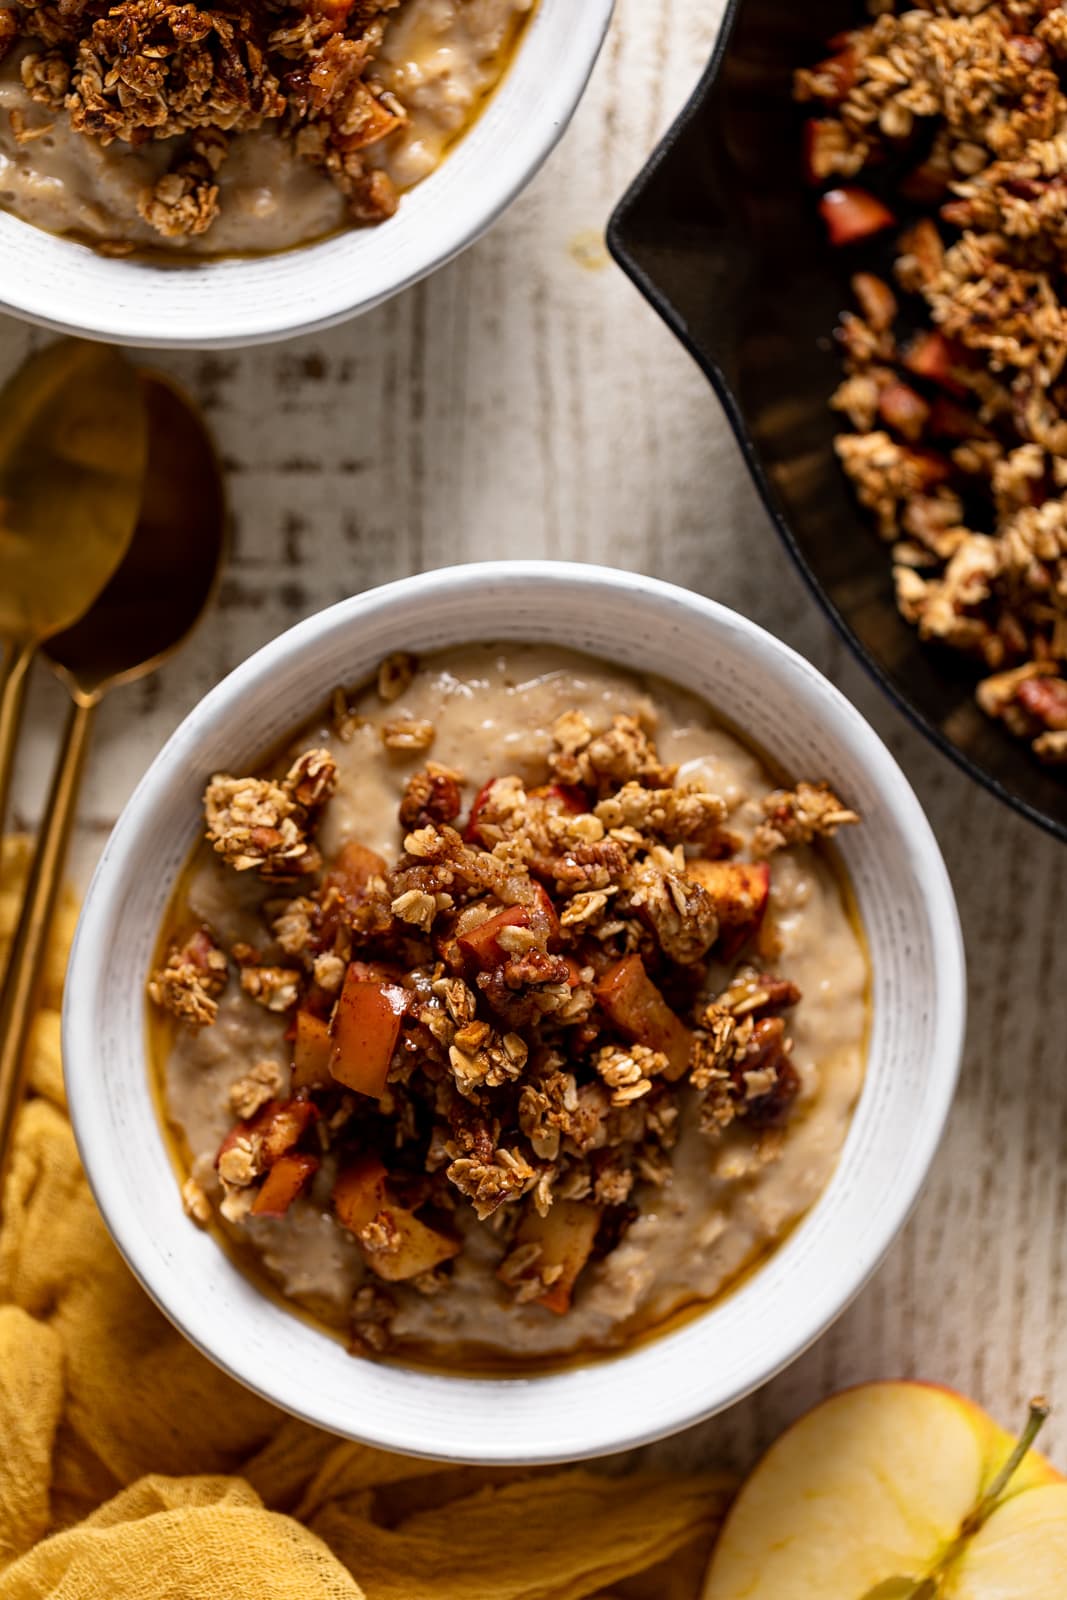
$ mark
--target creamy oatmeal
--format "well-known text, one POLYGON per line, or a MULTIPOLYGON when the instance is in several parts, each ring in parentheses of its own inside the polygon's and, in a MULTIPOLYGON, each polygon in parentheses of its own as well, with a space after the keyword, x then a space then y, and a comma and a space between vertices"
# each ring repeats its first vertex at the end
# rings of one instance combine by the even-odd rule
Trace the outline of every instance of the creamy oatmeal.
POLYGON ((348 1334, 355 1351, 501 1366, 615 1347, 721 1292, 781 1240, 822 1191, 836 1163, 863 1078, 869 973, 843 884, 818 837, 857 820, 823 784, 779 790, 759 759, 689 694, 553 648, 482 645, 384 665, 376 686, 344 697, 258 780, 216 774, 205 791, 206 836, 179 891, 150 991, 164 1110, 186 1156, 185 1208, 197 1222, 214 1222, 282 1293, 348 1334))
POLYGON ((349 225, 378 222, 395 211, 399 194, 432 173, 478 112, 502 74, 535 0, 297 0, 266 10, 245 0, 214 8, 159 0, 69 0, 0 8, 0 206, 49 231, 77 236, 113 254, 154 247, 196 254, 262 253, 297 246, 349 225))

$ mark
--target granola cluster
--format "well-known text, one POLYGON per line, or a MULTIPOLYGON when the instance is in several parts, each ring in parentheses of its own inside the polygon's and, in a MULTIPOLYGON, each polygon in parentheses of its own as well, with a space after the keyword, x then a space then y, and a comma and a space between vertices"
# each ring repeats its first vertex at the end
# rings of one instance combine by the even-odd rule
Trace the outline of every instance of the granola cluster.
POLYGON ((799 1084, 786 1022, 800 992, 764 967, 776 948, 766 914, 773 852, 859 820, 823 785, 771 793, 744 860, 721 798, 698 783, 679 783, 637 718, 621 715, 601 729, 576 710, 558 720, 545 783, 531 788, 512 775, 487 781, 465 813, 459 774, 431 761, 409 778, 399 806, 404 851, 392 864, 353 839, 325 866, 311 835, 336 781, 328 751, 306 750, 281 778, 214 776, 204 796, 208 840, 229 868, 262 876, 262 943, 222 949, 207 928, 180 942, 150 984, 151 997, 188 1025, 210 1025, 228 974, 255 1003, 288 1015, 291 1068, 249 1061, 229 1093, 235 1121, 216 1158, 223 1217, 281 1216, 305 1189, 357 1240, 370 1273, 353 1306, 353 1346, 371 1354, 387 1348, 396 1287, 441 1293, 472 1228, 491 1229, 501 1283, 514 1300, 565 1313, 582 1268, 616 1248, 640 1210, 642 1195, 668 1185, 682 1111, 691 1102, 709 1139, 743 1122, 762 1161, 774 1160, 799 1084))
MULTIPOLYGON (((389 176, 367 163, 366 152, 405 122, 404 107, 374 80, 374 63, 397 0, 227 0, 218 7, 161 0, 24 0, 17 6, 0 8, 0 59, 22 40, 29 46, 19 61, 22 81, 31 98, 55 116, 66 115, 73 130, 106 146, 116 141, 135 147, 156 139, 180 139, 170 169, 139 197, 139 214, 164 238, 205 233, 219 213, 219 175, 232 135, 269 126, 289 142, 297 155, 325 172, 342 191, 354 222, 374 224, 395 212, 398 197, 389 176)), ((20 113, 12 112, 13 130, 20 141, 41 136, 49 126, 28 127, 20 113)))
POLYGON ((1067 281, 1067 12, 1058 0, 934 0, 899 7, 878 1, 873 20, 833 40, 833 55, 796 75, 795 94, 819 109, 806 126, 806 158, 811 181, 831 185, 819 205, 835 243, 855 243, 894 226, 902 209, 910 219, 898 237, 893 268, 896 290, 882 277, 862 271, 851 280, 859 309, 843 313, 838 333, 847 375, 831 401, 854 429, 837 437, 839 461, 893 553, 898 608, 923 636, 969 655, 982 672, 977 701, 1048 764, 1067 764, 1067 281), (880 196, 845 182, 862 171, 876 175, 880 196))

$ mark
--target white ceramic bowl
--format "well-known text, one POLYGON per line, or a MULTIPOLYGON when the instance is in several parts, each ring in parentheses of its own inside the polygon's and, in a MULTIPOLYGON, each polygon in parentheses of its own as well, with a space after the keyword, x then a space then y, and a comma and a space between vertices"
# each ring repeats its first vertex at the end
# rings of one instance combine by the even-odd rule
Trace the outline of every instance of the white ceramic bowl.
POLYGON ((79 1146, 98 1203, 120 1249, 150 1294, 191 1340, 240 1381, 313 1424, 390 1449, 465 1462, 544 1462, 610 1452, 677 1430, 732 1403, 796 1357, 837 1316, 871 1273, 905 1220, 927 1173, 952 1099, 963 1037, 965 1000, 962 942, 950 883, 932 832, 902 772, 864 719, 811 665, 761 629, 719 605, 674 587, 610 569, 559 563, 496 563, 448 569, 402 580, 336 605, 277 638, 229 676, 191 713, 152 764, 108 841, 85 904, 67 978, 63 1039, 69 1098, 79 1146), (252 763, 314 712, 334 685, 367 677, 385 654, 399 648, 430 650, 479 639, 547 640, 665 676, 702 696, 797 775, 825 776, 864 815, 863 827, 845 831, 840 843, 870 944, 873 969, 873 1020, 866 1081, 838 1168, 821 1199, 778 1251, 736 1292, 685 1326, 630 1353, 557 1374, 522 1379, 470 1379, 354 1360, 335 1341, 263 1297, 210 1238, 187 1220, 150 1096, 145 1050, 144 983, 167 898, 201 827, 200 797, 206 773, 252 763))
POLYGON ((443 265, 479 237, 531 179, 564 131, 583 93, 610 19, 614 0, 540 0, 509 70, 482 115, 437 171, 404 197, 395 217, 373 229, 351 230, 310 246, 265 257, 173 265, 104 257, 71 240, 50 235, 0 210, 0 309, 55 329, 120 344, 199 348, 248 345, 324 328, 372 307, 443 265))

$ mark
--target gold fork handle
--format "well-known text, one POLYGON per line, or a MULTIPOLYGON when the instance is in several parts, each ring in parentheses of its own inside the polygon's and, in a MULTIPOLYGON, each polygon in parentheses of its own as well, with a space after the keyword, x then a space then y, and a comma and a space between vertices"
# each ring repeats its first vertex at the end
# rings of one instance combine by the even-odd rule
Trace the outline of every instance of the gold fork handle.
POLYGON ((2 832, 7 809, 14 763, 14 754, 29 678, 29 671, 36 648, 34 640, 12 640, 5 646, 0 664, 0 832, 2 832))
POLYGON ((15 1121, 24 1092, 28 1061, 27 1046, 38 1003, 41 974, 61 883, 95 706, 75 703, 71 710, 39 834, 0 997, 0 1205, 15 1121))

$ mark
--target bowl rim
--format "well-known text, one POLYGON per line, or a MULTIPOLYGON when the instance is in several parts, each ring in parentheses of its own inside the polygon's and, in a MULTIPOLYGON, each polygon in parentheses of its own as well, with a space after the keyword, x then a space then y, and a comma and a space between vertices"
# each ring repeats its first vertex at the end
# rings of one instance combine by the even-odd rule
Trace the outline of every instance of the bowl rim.
POLYGON ((912 701, 879 657, 864 643, 822 585, 779 502, 735 393, 714 353, 696 339, 684 315, 641 262, 631 246, 628 228, 631 216, 655 183, 659 170, 689 127, 711 105, 743 0, 726 0, 719 32, 710 59, 687 103, 615 206, 606 229, 606 244, 614 260, 690 355, 710 383, 722 407, 744 461, 777 534, 812 595, 871 678, 912 724, 963 772, 1015 812, 1063 842, 1067 842, 1067 813, 1060 819, 1017 794, 962 749, 912 701))
POLYGON ((373 229, 344 228, 322 240, 256 256, 229 256, 174 262, 104 256, 78 240, 39 228, 13 213, 0 210, 0 311, 55 332, 137 348, 209 350, 248 347, 320 332, 377 307, 449 263, 484 234, 533 179, 570 124, 597 61, 616 0, 584 0, 576 18, 569 0, 536 0, 515 56, 474 123, 446 154, 439 166, 404 196, 398 216, 373 229), (554 69, 546 81, 526 82, 518 70, 534 51, 556 37, 566 47, 553 52, 554 69), (430 208, 443 179, 458 166, 463 174, 465 203, 453 196, 423 223, 422 208, 430 208), (197 283, 194 312, 183 298, 180 314, 167 282, 197 283), (39 264, 50 262, 69 289, 62 309, 54 303, 58 287, 50 272, 42 277, 39 264), (256 292, 281 278, 286 282, 281 303, 256 292), (389 254, 400 220, 408 218, 398 255, 389 254), (505 161, 498 160, 502 128, 510 130, 505 161), (330 263, 328 288, 323 281, 326 263, 330 263), (378 282, 360 290, 366 277, 378 282), (221 294, 222 311, 212 307, 221 294))
MULTIPOLYGON (((140 1284, 173 1324, 213 1363, 262 1398, 317 1427, 379 1447, 436 1460, 533 1465, 589 1458, 649 1443, 710 1417, 760 1387, 816 1341, 868 1282, 910 1215, 928 1176, 953 1101, 964 1041, 966 1010, 964 944, 951 883, 931 826, 899 765, 866 719, 813 665, 761 627, 719 603, 668 583, 607 567, 547 561, 492 561, 436 570, 395 581, 332 605, 277 636, 231 672, 194 707, 146 770, 110 836, 88 890, 69 961, 62 1022, 64 1062, 74 1064, 67 1083, 71 1120, 89 1185, 113 1240, 140 1284), (781 673, 798 674, 830 704, 860 744, 882 799, 906 834, 912 859, 921 862, 927 912, 938 969, 930 1050, 929 1094, 922 1121, 908 1137, 910 1171, 861 1255, 849 1263, 845 1291, 830 1308, 812 1306, 789 1319, 789 1332, 760 1371, 711 1398, 692 1385, 680 1385, 650 1424, 632 1432, 616 1412, 586 1418, 583 1444, 563 1449, 494 1437, 479 1444, 478 1453, 426 1441, 388 1419, 358 1430, 344 1426, 294 1382, 284 1394, 258 1380, 255 1355, 223 1354, 197 1326, 197 1309, 169 1294, 172 1277, 164 1257, 142 1255, 136 1221, 132 1226, 117 1169, 96 1158, 96 1140, 105 1127, 92 1071, 94 1022, 108 958, 108 925, 122 915, 124 880, 138 837, 151 828, 156 800, 188 762, 216 719, 269 682, 281 662, 355 627, 373 609, 385 613, 426 594, 446 604, 489 578, 519 591, 532 582, 585 591, 591 603, 606 587, 660 618, 665 607, 681 608, 691 619, 744 636, 745 647, 778 657, 781 673)), ((553 1385, 557 1406, 570 1405, 583 1372, 610 1367, 625 1372, 651 1347, 680 1336, 671 1331, 594 1364, 546 1374, 497 1378, 433 1374, 431 1383, 461 1386, 473 1395, 488 1384, 547 1399, 545 1385, 553 1385)), ((840 1166, 800 1223, 810 1218, 829 1193, 840 1166)), ((722 1301, 685 1325, 696 1328, 722 1301)), ((144 1045, 138 1050, 138 1067, 144 1072, 144 1045)))

